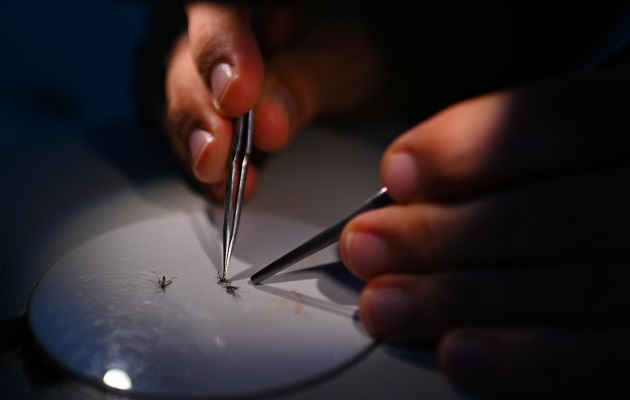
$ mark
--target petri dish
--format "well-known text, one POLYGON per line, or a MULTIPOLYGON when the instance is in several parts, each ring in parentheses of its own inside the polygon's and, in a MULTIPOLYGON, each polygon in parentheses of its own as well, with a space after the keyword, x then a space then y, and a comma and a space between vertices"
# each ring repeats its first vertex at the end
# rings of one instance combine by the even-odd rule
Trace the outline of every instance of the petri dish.
POLYGON ((32 295, 28 311, 29 326, 37 343, 48 357, 63 370, 108 389, 143 396, 170 397, 219 397, 242 396, 284 391, 303 386, 334 373, 362 357, 374 344, 357 318, 357 302, 362 283, 348 273, 338 261, 335 247, 323 250, 259 285, 252 285, 248 278, 257 270, 316 233, 318 229, 312 225, 272 215, 244 212, 228 275, 235 292, 217 283, 222 253, 219 218, 211 210, 175 214, 123 226, 81 244, 55 263, 39 281, 32 295))

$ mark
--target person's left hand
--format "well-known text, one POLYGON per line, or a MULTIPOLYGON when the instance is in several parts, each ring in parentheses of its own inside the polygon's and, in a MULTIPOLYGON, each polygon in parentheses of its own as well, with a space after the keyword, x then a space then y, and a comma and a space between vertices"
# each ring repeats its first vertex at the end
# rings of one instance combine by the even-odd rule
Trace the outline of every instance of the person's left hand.
POLYGON ((515 396, 541 394, 583 395, 617 390, 625 377, 624 362, 630 359, 630 189, 630 96, 630 74, 622 70, 544 82, 538 85, 493 93, 456 104, 406 132, 389 147, 382 160, 381 179, 398 204, 360 215, 346 226, 340 244, 342 259, 350 271, 369 282, 360 297, 360 317, 369 331, 378 339, 402 343, 439 344, 440 366, 462 389, 515 396))

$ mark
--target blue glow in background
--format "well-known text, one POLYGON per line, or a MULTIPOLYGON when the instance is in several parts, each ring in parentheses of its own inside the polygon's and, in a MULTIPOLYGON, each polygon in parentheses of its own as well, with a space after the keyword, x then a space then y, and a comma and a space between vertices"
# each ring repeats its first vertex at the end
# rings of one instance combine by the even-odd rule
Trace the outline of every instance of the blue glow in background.
POLYGON ((112 121, 127 120, 134 117, 134 108, 131 93, 135 52, 146 34, 149 5, 141 1, 105 0, 43 1, 0 0, 0 151, 16 149, 57 136, 85 130, 112 121))

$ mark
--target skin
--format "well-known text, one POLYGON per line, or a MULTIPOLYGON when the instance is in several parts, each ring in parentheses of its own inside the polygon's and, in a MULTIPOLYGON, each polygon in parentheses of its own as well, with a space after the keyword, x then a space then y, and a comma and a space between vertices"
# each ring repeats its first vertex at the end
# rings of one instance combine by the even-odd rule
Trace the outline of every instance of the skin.
MULTIPOLYGON (((304 33, 297 27, 311 24, 289 6, 271 12, 260 40, 266 43, 271 56, 264 62, 251 29, 251 19, 246 9, 208 3, 193 3, 187 7, 189 25, 187 33, 181 37, 174 49, 165 82, 171 131, 170 135, 175 151, 197 180, 203 184, 213 198, 223 200, 227 165, 231 141, 232 119, 256 106, 254 147, 264 152, 274 152, 286 147, 300 127, 317 115, 344 111, 364 101, 372 90, 378 71, 378 64, 365 34, 354 26, 326 25, 304 33), (190 149, 190 134, 199 127, 211 135, 211 140, 192 157, 190 149), (228 63, 233 71, 233 78, 227 83, 213 87, 213 68, 222 63, 228 63), (355 55, 339 67, 337 60, 351 52, 355 55), (277 21, 293 21, 284 29, 277 29, 277 21), (329 39, 332 35, 337 38, 331 46, 329 39), (331 81, 330 76, 339 77, 331 81)), ((257 171, 255 167, 249 170, 245 198, 251 196, 257 180, 257 171)))
MULTIPOLYGON (((456 102, 397 136, 382 157, 381 178, 398 204, 359 215, 345 227, 340 242, 341 258, 349 270, 367 282, 359 301, 360 316, 369 332, 379 340, 418 345, 437 345, 441 370, 459 387, 467 391, 510 397, 562 394, 577 397, 616 393, 625 376, 622 362, 630 357, 630 300, 629 193, 630 161, 630 69, 610 67, 583 74, 566 74, 513 86, 456 102)), ((194 2, 187 6, 189 28, 174 47, 165 83, 173 148, 211 197, 222 201, 233 118, 256 106, 255 146, 266 153, 282 150, 303 125, 320 115, 345 112, 362 104, 377 90, 383 69, 368 35, 355 24, 319 24, 288 5, 264 11, 258 45, 250 29, 250 13, 243 7, 194 2), (201 129, 210 135, 204 146, 191 146, 192 133, 201 129), (217 65, 230 64, 233 77, 227 81, 216 78, 217 65)), ((252 167, 245 196, 252 196, 257 178, 257 170, 252 167)))
POLYGON ((349 223, 342 234, 342 257, 349 270, 368 282, 360 297, 360 318, 376 338, 401 343, 437 345, 441 369, 457 384, 466 390, 510 396, 558 395, 584 397, 619 394, 625 360, 629 356, 630 254, 627 246, 630 196, 621 183, 630 179, 628 128, 630 121, 618 113, 630 104, 622 95, 630 88, 628 72, 616 71, 604 79, 579 78, 490 94, 459 103, 402 134, 383 155, 382 178, 398 205, 363 214, 349 223), (602 105, 606 119, 593 121, 588 114, 577 115, 572 110, 602 105), (560 115, 549 98, 574 102, 564 115, 560 115), (551 125, 552 115, 568 124, 551 125), (506 112, 516 104, 520 105, 514 113, 506 112), (602 133, 595 142, 593 132, 602 133))

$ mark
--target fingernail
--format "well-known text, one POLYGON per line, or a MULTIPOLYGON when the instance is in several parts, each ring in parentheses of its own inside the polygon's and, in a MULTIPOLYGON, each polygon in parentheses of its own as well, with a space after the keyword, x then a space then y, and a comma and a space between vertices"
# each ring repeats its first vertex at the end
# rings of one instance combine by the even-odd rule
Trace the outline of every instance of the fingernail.
POLYGON ((385 288, 367 289, 362 298, 361 303, 362 307, 359 312, 362 320, 364 320, 366 326, 376 338, 386 338, 399 333, 409 326, 410 320, 410 301, 407 293, 399 288, 385 288))
POLYGON ((235 75, 233 68, 229 64, 225 63, 220 63, 215 66, 212 70, 211 75, 211 87, 215 101, 215 102, 219 102, 223 96, 226 88, 235 75))
POLYGON ((344 247, 346 258, 349 268, 360 276, 368 277, 376 275, 382 271, 387 263, 389 250, 387 245, 380 235, 369 233, 349 233, 345 241, 344 247))
POLYGON ((477 380, 487 376, 491 372, 493 361, 493 353, 491 348, 486 341, 471 338, 465 338, 457 341, 451 345, 449 361, 451 372, 460 379, 477 380))
POLYGON ((415 160, 412 154, 407 152, 400 152, 388 157, 385 161, 383 172, 383 181, 388 190, 395 198, 404 199, 408 199, 414 197, 417 193, 419 189, 419 181, 418 172, 415 160))
POLYGON ((188 142, 189 150, 190 157, 192 161, 192 166, 194 170, 199 156, 206 145, 214 140, 214 136, 210 133, 204 130, 200 129, 194 129, 189 136, 188 142))

